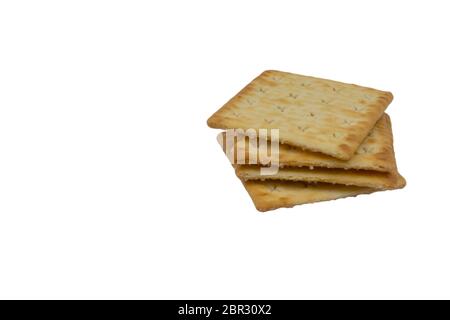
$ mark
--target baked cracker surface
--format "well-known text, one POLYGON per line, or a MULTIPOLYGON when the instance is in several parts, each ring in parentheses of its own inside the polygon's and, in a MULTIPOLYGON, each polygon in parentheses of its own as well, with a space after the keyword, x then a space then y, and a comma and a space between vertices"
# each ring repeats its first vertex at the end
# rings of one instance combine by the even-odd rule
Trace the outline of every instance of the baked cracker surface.
POLYGON ((243 182, 245 188, 249 194, 257 210, 264 212, 265 211, 274 210, 280 208, 287 208, 304 204, 338 199, 363 194, 367 194, 375 192, 379 190, 366 187, 350 186, 335 184, 337 185, 323 183, 311 184, 302 182, 280 181, 272 180, 274 181, 249 180, 243 182))
MULTIPOLYGON (((393 143, 393 139, 391 121, 389 116, 385 112, 361 144, 352 158, 346 161, 337 159, 333 157, 320 153, 316 152, 307 151, 284 144, 280 144, 278 152, 279 165, 282 167, 301 167, 305 166, 331 168, 370 170, 384 172, 391 172, 396 171, 396 163, 393 143)), ((235 139, 234 143, 226 146, 235 148, 234 155, 240 153, 244 155, 245 163, 249 164, 249 153, 258 155, 258 144, 252 144, 243 139, 235 139)), ((221 133, 222 139, 226 138, 225 133, 221 133)), ((267 149, 270 150, 270 142, 267 142, 267 149)))
POLYGON ((383 189, 400 188, 405 185, 405 181, 403 177, 396 172, 383 172, 369 171, 365 170, 316 168, 311 169, 307 167, 289 167, 279 168, 277 173, 270 175, 261 175, 260 170, 261 166, 251 165, 235 165, 237 176, 243 180, 282 180, 293 181, 316 182, 321 182, 374 188, 375 189, 383 189))
POLYGON ((208 126, 215 128, 229 129, 233 128, 252 129, 280 129, 280 142, 315 152, 320 152, 342 160, 350 159, 383 113, 393 98, 391 93, 361 86, 274 70, 267 70, 257 77, 208 119, 208 126))

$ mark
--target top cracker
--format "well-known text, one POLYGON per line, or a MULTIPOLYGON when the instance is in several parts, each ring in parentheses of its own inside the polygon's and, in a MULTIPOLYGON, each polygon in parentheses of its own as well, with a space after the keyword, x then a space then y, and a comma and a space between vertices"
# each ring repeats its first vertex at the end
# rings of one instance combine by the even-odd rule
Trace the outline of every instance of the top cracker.
POLYGON ((280 142, 305 149, 330 155, 339 159, 346 160, 350 159, 358 147, 381 116, 394 97, 391 93, 361 86, 278 71, 268 70, 257 77, 208 119, 208 125, 213 128, 232 129, 238 128, 247 129, 280 129, 279 136, 280 142))

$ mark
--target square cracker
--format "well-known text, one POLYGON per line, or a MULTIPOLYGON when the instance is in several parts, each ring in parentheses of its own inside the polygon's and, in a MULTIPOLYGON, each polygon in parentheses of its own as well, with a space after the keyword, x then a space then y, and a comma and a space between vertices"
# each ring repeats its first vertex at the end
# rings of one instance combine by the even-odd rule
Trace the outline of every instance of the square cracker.
POLYGON ((362 170, 358 170, 348 169, 350 170, 339 169, 317 168, 311 169, 307 167, 288 167, 280 168, 276 174, 260 176, 260 166, 252 165, 235 165, 237 176, 243 180, 278 180, 293 181, 318 182, 366 187, 377 189, 387 189, 404 187, 406 182, 403 177, 396 172, 381 172, 362 170))
POLYGON ((280 181, 275 180, 271 181, 250 180, 248 181, 243 181, 244 186, 249 194, 257 210, 262 211, 267 211, 285 207, 289 208, 298 205, 323 201, 331 200, 363 194, 368 194, 379 190, 366 187, 349 186, 328 184, 324 183, 310 184, 302 182, 280 181))
MULTIPOLYGON (((385 113, 378 121, 359 147, 353 157, 347 161, 340 160, 320 153, 307 151, 284 144, 280 144, 278 153, 280 166, 300 167, 304 166, 315 167, 354 169, 369 170, 385 172, 392 172, 396 171, 396 166, 391 123, 389 116, 385 113)), ((243 139, 240 140, 236 139, 234 144, 230 146, 235 148, 235 155, 240 153, 245 155, 245 163, 249 164, 249 153, 258 155, 258 145, 252 144, 243 139)), ((221 133, 222 136, 219 140, 225 141, 225 133, 221 133)), ((270 142, 268 142, 267 149, 270 150, 270 142)))
POLYGON ((265 71, 251 82, 208 119, 208 125, 213 128, 231 129, 235 128, 250 129, 280 129, 280 142, 312 151, 319 152, 344 160, 350 159, 393 98, 391 93, 361 86, 278 71, 265 71))

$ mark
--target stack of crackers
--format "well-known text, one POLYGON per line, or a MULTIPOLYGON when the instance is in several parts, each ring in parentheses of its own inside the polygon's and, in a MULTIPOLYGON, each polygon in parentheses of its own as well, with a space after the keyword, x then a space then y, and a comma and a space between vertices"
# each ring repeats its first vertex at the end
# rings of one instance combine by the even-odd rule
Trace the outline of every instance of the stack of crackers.
POLYGON ((240 178, 258 210, 263 211, 375 192, 403 188, 406 183, 405 179, 398 173, 393 146, 393 138, 390 117, 384 112, 394 97, 391 93, 361 86, 284 72, 271 70, 263 72, 208 119, 208 125, 213 128, 228 129, 219 135, 219 141, 232 162, 237 176, 240 178), (277 169, 268 174, 264 173, 262 169, 270 164, 261 157, 263 151, 272 151, 269 159, 276 159, 277 169), (276 140, 268 133, 277 131, 276 140), (237 162, 237 154, 245 156, 237 162), (256 133, 256 138, 251 136, 251 132, 256 133), (271 148, 275 143, 278 148, 271 148))

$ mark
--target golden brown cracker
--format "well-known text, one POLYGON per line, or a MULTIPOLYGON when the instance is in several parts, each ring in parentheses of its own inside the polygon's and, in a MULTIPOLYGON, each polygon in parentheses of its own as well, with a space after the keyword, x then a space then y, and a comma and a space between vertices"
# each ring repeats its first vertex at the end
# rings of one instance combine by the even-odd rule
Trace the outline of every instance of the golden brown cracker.
POLYGON ((399 188, 404 186, 404 179, 396 172, 381 172, 362 170, 352 170, 320 168, 298 167, 289 167, 279 168, 277 173, 270 175, 261 175, 260 166, 252 165, 235 165, 236 173, 238 177, 244 180, 283 180, 292 181, 319 182, 366 187, 377 189, 399 188))
POLYGON ((353 196, 375 192, 380 190, 364 187, 328 184, 324 183, 310 184, 302 182, 281 181, 271 180, 273 181, 250 180, 242 182, 258 211, 267 211, 285 207, 289 208, 298 205, 323 201, 332 200, 353 196))
MULTIPOLYGON (((284 144, 279 145, 278 157, 280 166, 301 167, 306 166, 332 168, 367 170, 386 172, 396 171, 396 166, 391 123, 389 116, 384 113, 357 150, 354 156, 349 161, 340 160, 324 154, 315 152, 307 151, 284 144)), ((258 155, 258 143, 254 144, 250 143, 248 139, 239 139, 235 138, 234 143, 227 145, 234 148, 235 161, 238 153, 242 153, 244 161, 243 164, 260 164, 259 159, 254 163, 249 163, 250 158, 250 154, 258 155)), ((221 133, 221 139, 225 139, 225 133, 221 133)), ((267 149, 270 150, 270 142, 267 142, 267 149)))
POLYGON ((230 129, 234 128, 251 129, 280 129, 280 142, 315 152, 320 152, 342 160, 347 160, 351 158, 361 143, 373 127, 393 98, 391 93, 361 86, 284 72, 270 70, 264 72, 256 78, 208 119, 208 126, 215 128, 230 129))

